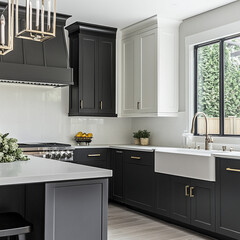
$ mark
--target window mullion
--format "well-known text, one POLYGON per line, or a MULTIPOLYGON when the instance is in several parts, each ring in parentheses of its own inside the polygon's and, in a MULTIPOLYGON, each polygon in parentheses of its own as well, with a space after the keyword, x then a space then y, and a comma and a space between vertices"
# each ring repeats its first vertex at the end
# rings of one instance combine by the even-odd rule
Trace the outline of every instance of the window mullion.
MULTIPOLYGON (((194 48, 194 60, 195 58, 194 65, 194 114, 196 113, 198 109, 197 108, 197 103, 198 105, 197 98, 198 98, 197 95, 198 89, 197 85, 198 87, 198 82, 196 81, 198 81, 197 77, 198 73, 198 58, 197 51, 198 53, 198 48, 196 45, 194 48)), ((197 132, 198 127, 197 124, 197 120, 195 123, 195 130, 194 135, 195 135, 199 134, 197 132)))
POLYGON ((225 116, 224 109, 224 42, 222 39, 220 42, 220 56, 219 54, 220 60, 220 76, 219 87, 220 95, 219 93, 220 101, 220 109, 219 107, 220 113, 220 135, 223 136, 224 134, 224 114, 225 116))

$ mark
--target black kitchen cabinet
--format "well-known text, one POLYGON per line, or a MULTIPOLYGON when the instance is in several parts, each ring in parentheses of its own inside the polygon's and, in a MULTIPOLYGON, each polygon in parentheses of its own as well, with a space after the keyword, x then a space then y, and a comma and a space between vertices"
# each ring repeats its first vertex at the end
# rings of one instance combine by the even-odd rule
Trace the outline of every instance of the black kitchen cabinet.
POLYGON ((216 227, 215 214, 216 213, 215 206, 215 183, 213 182, 203 181, 199 180, 191 179, 191 190, 193 197, 191 197, 191 225, 193 225, 199 228, 211 231, 215 232, 214 231, 216 230, 215 225, 216 227))
POLYGON ((74 154, 73 159, 74 163, 76 163, 90 166, 104 168, 109 169, 110 167, 110 165, 108 155, 108 149, 100 148, 93 148, 87 149, 85 148, 81 149, 79 148, 74 150, 74 154))
POLYGON ((181 177, 171 176, 171 212, 170 216, 174 219, 184 223, 190 224, 199 228, 211 231, 215 231, 215 184, 212 182, 186 178, 181 177))
POLYGON ((135 151, 123 150, 112 150, 111 163, 113 172, 112 187, 112 199, 118 202, 124 203, 133 207, 150 212, 153 212, 161 216, 165 216, 178 221, 184 223, 209 231, 215 232, 215 183, 207 181, 193 179, 163 174, 154 172, 154 152, 135 151))
POLYGON ((125 151, 124 154, 124 189, 125 203, 132 206, 137 207, 141 209, 150 211, 154 211, 154 204, 155 200, 154 196, 154 156, 153 152, 129 151, 125 151))
POLYGON ((171 178, 171 208, 170 212, 171 218, 185 223, 189 223, 190 225, 190 197, 189 193, 190 187, 190 179, 181 177, 177 177, 173 176, 171 178))
POLYGON ((216 205, 216 231, 221 234, 236 239, 240 240, 240 209, 239 211, 240 195, 239 187, 240 179, 240 161, 236 159, 232 159, 216 158, 217 170, 217 183, 216 200, 217 198, 216 205))
POLYGON ((112 186, 112 199, 117 201, 122 202, 124 201, 124 197, 123 178, 123 172, 124 156, 124 152, 120 150, 112 150, 111 163, 111 167, 113 171, 112 186))
POLYGON ((73 106, 77 103, 78 108, 78 112, 83 114, 94 113, 98 113, 98 69, 98 38, 93 36, 83 35, 79 37, 80 42, 79 45, 79 67, 78 84, 79 98, 77 102, 71 102, 73 106))
POLYGON ((66 28, 69 32, 70 42, 70 65, 74 71, 74 86, 70 86, 69 116, 102 116, 111 117, 116 116, 115 109, 115 66, 116 62, 115 58, 116 44, 116 30, 118 29, 108 27, 76 22, 66 28))
POLYGON ((105 114, 111 116, 111 115, 115 116, 115 103, 116 105, 115 96, 115 43, 115 39, 101 38, 99 40, 99 88, 98 86, 99 92, 99 98, 100 102, 99 111, 100 114, 105 114))
POLYGON ((171 186, 171 176, 166 174, 155 173, 156 197, 156 212, 161 215, 169 217, 170 215, 170 210, 171 190, 170 192, 171 186))

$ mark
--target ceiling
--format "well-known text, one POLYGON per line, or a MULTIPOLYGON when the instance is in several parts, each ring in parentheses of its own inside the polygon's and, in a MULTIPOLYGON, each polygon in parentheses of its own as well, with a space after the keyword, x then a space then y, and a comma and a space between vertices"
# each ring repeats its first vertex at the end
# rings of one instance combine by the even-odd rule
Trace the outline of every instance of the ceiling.
POLYGON ((68 24, 77 21, 86 22, 111 26, 119 28, 123 28, 141 20, 145 19, 156 14, 160 16, 180 20, 182 20, 215 8, 219 7, 237 0, 66 0, 68 1, 61 0, 57 0, 57 12, 69 14, 73 16, 68 22, 68 24))

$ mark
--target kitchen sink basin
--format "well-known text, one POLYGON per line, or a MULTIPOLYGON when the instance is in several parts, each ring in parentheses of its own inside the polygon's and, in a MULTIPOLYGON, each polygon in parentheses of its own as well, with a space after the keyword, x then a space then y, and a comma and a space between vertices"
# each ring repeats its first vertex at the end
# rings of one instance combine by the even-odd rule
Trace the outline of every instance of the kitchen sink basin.
POLYGON ((173 175, 178 176, 186 177, 203 180, 212 181, 216 181, 215 172, 215 158, 212 154, 220 152, 215 150, 198 150, 194 149, 174 148, 157 148, 155 151, 155 172, 173 175))

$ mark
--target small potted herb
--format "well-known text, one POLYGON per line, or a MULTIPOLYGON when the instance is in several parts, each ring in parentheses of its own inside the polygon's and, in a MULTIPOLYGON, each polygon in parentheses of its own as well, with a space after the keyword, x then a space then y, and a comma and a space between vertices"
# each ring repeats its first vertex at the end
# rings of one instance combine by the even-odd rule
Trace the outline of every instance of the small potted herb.
POLYGON ((134 144, 136 145, 140 145, 140 140, 142 131, 140 130, 137 132, 133 132, 134 144))
POLYGON ((140 142, 141 144, 142 145, 146 146, 150 144, 149 143, 150 132, 146 131, 148 130, 144 130, 142 131, 141 132, 140 142))

